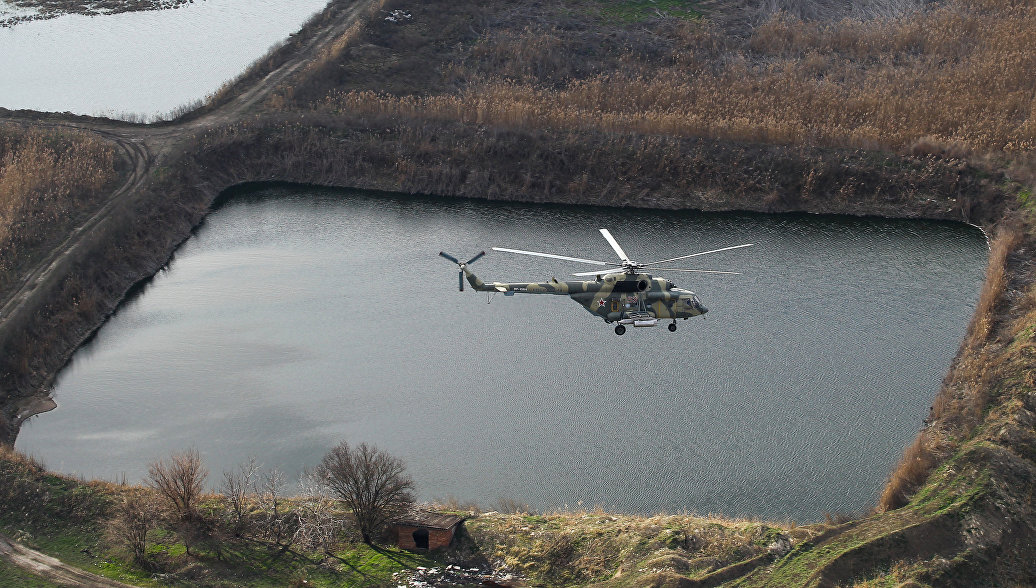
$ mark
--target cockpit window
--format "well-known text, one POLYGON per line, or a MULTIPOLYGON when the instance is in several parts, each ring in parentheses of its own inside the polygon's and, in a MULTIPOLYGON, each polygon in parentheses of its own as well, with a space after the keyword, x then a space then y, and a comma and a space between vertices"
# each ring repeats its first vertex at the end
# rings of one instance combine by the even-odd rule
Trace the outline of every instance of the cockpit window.
POLYGON ((666 284, 668 289, 672 289, 676 287, 675 284, 671 281, 667 280, 666 284))

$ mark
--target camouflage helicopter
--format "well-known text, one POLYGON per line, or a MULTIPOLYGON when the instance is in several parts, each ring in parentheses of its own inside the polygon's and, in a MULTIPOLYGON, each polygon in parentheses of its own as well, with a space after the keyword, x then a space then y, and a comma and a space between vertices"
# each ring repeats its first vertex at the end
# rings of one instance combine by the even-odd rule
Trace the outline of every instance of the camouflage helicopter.
POLYGON ((507 296, 517 293, 566 295, 609 324, 616 323, 615 334, 622 336, 626 331, 626 326, 643 327, 655 327, 660 320, 673 319, 667 329, 672 332, 677 330, 676 320, 702 315, 708 311, 693 292, 676 287, 674 283, 664 278, 655 278, 644 269, 667 271, 702 273, 733 274, 738 272, 692 269, 651 267, 656 265, 708 254, 751 246, 746 244, 723 248, 647 263, 633 262, 606 228, 600 231, 619 257, 622 263, 585 259, 546 253, 494 247, 495 251, 550 258, 609 267, 595 271, 575 273, 574 276, 595 276, 595 280, 562 282, 554 278, 548 282, 528 283, 484 282, 469 270, 468 266, 485 255, 484 250, 464 263, 443 251, 439 255, 459 265, 459 289, 463 292, 465 277, 475 291, 500 292, 507 296))

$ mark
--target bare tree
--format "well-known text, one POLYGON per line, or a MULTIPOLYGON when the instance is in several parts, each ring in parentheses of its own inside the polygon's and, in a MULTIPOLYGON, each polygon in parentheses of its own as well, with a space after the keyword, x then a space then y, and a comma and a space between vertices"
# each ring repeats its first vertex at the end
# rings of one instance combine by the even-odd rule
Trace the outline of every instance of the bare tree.
POLYGON ((344 527, 344 522, 336 513, 335 502, 327 496, 326 489, 314 472, 307 472, 299 480, 299 495, 301 499, 294 510, 297 522, 294 540, 296 544, 308 550, 321 550, 326 553, 331 553, 335 545, 339 533, 344 527))
POLYGON ((148 532, 157 527, 162 514, 152 495, 143 493, 147 490, 127 495, 122 502, 116 507, 115 516, 108 524, 106 528, 106 534, 110 543, 126 548, 132 553, 134 560, 141 564, 146 564, 146 553, 148 532))
POLYGON ((193 448, 182 453, 172 455, 168 463, 163 460, 157 460, 149 465, 147 483, 163 497, 169 507, 171 523, 184 544, 187 554, 191 555, 191 546, 207 537, 206 523, 196 508, 203 489, 208 473, 202 464, 199 452, 193 448))
POLYGON ((318 476, 331 492, 345 502, 351 509, 364 542, 370 544, 389 519, 410 509, 413 503, 413 481, 406 473, 402 460, 365 443, 352 448, 345 441, 327 452, 317 470, 318 476))
POLYGON ((203 486, 208 473, 202 464, 199 452, 192 448, 182 453, 172 455, 168 464, 163 459, 150 463, 148 470, 148 485, 154 489, 166 500, 175 516, 180 519, 190 519, 195 517, 198 499, 203 491, 203 486))
POLYGON ((230 519, 231 531, 235 537, 241 537, 248 527, 250 514, 249 499, 258 478, 260 467, 255 458, 251 457, 244 463, 239 465, 237 469, 223 472, 224 479, 221 488, 222 493, 226 496, 229 506, 225 516, 230 519))
POLYGON ((293 538, 294 543, 307 550, 320 550, 326 553, 331 553, 335 545, 337 536, 343 528, 343 520, 335 516, 333 501, 325 497, 317 496, 308 496, 300 501, 293 512, 296 521, 293 538))
POLYGON ((285 481, 285 475, 279 469, 273 468, 256 479, 256 494, 259 500, 261 512, 258 522, 261 532, 265 533, 275 544, 286 550, 291 547, 294 536, 294 525, 296 521, 291 512, 284 509, 284 497, 283 492, 285 481))

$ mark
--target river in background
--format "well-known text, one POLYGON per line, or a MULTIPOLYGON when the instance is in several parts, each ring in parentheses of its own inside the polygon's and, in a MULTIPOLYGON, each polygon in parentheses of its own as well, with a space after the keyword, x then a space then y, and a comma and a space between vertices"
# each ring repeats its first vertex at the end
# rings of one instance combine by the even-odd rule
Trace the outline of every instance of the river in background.
MULTIPOLYGON (((199 0, 176 9, 95 16, 67 15, 47 20, 24 22, 8 28, 0 28, 0 107, 110 116, 162 117, 178 107, 205 98, 299 28, 326 5, 327 0, 199 0)), ((0 16, 25 13, 0 1, 0 16)))
MULTIPOLYGON (((60 407, 24 425, 17 445, 56 470, 94 478, 142 480, 149 461, 189 447, 199 448, 217 486, 222 472, 252 456, 295 477, 340 440, 372 443, 404 458, 423 499, 454 497, 490 506, 505 496, 542 509, 595 508, 644 513, 686 511, 807 521, 871 506, 893 465, 920 427, 972 314, 984 272, 987 247, 982 233, 962 224, 790 215, 720 214, 520 205, 301 189, 267 189, 234 199, 215 212, 145 289, 124 305, 60 374, 53 394, 60 407), (683 274, 665 276, 698 294, 710 313, 678 324, 680 330, 630 329, 622 338, 567 297, 457 292, 457 268, 436 255, 442 249, 464 259, 492 245, 608 260, 615 256, 596 228, 609 227, 631 257, 649 261, 748 242, 756 246, 693 259, 693 267, 740 271, 740 276, 683 274)), ((589 269, 578 264, 492 252, 471 267, 486 280, 532 281, 589 269)))

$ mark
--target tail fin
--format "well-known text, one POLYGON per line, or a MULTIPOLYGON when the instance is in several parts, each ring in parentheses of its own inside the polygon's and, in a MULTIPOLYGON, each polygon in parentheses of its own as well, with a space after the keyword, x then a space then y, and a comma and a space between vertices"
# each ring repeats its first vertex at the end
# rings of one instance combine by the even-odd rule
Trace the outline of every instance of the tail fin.
POLYGON ((464 292, 464 279, 466 274, 469 281, 476 290, 480 290, 485 286, 483 282, 467 269, 468 265, 476 261, 486 254, 484 250, 478 254, 466 262, 461 262, 455 257, 444 252, 440 252, 439 255, 455 263, 460 267, 460 271, 458 275, 459 283, 459 291, 464 292))

